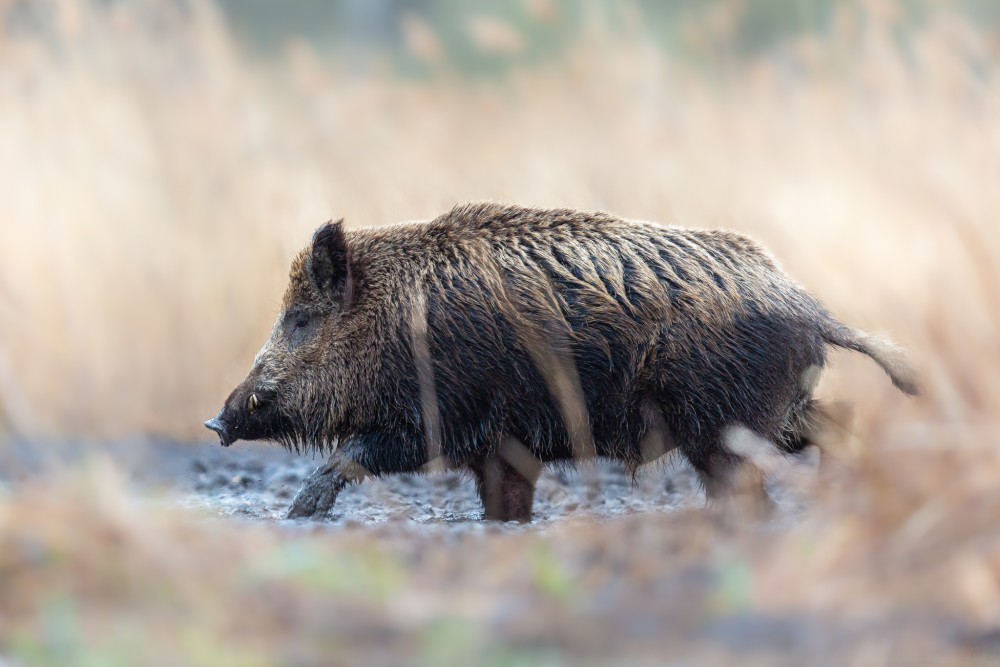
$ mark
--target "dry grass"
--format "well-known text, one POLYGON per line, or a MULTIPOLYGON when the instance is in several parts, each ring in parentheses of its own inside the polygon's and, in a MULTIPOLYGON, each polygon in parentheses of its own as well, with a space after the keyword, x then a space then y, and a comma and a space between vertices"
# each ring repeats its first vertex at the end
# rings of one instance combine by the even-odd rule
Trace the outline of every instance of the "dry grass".
MULTIPOLYGON (((733 567, 743 579, 734 601, 715 607, 719 592, 696 591, 705 616, 739 607, 771 613, 867 621, 931 609, 972 629, 1000 624, 1000 504, 996 406, 1000 403, 1000 234, 994 220, 1000 205, 1000 98, 996 91, 997 42, 944 8, 910 39, 908 57, 892 44, 892 13, 843 11, 830 35, 788 43, 777 57, 730 67, 713 79, 668 58, 637 34, 609 35, 595 24, 564 60, 487 85, 444 75, 427 83, 353 77, 317 59, 301 44, 290 49, 279 79, 249 64, 212 11, 200 6, 188 17, 156 4, 98 9, 73 1, 59 3, 47 28, 0 39, 0 327, 0 417, 22 435, 102 438, 146 431, 193 438, 245 370, 272 323, 289 260, 315 226, 333 216, 359 226, 430 217, 461 201, 486 199, 609 210, 628 217, 743 230, 765 242, 786 267, 848 323, 889 333, 911 350, 925 379, 925 395, 908 402, 865 360, 839 354, 822 392, 854 403, 854 433, 807 523, 777 536, 736 535, 687 516, 636 520, 610 526, 572 525, 544 534, 490 535, 475 544, 477 569, 449 553, 419 553, 374 534, 304 535, 204 522, 151 508, 115 488, 112 468, 0 498, 0 645, 25 660, 57 664, 68 655, 127 663, 152 645, 163 663, 268 664, 363 646, 415 651, 432 664, 494 650, 498 662, 520 659, 501 642, 553 632, 556 647, 596 645, 603 616, 586 605, 620 571, 627 599, 647 600, 645 583, 674 581, 677 572, 700 561, 721 578, 733 567), (505 601, 524 612, 525 632, 496 620, 505 601), (525 572, 524 552, 546 554, 525 572), (150 636, 135 640, 140 618, 150 636)), ((919 641, 904 649, 888 640, 850 648, 852 664, 890 664, 894 650, 919 657, 919 641)), ((669 619, 667 587, 651 616, 669 619)))

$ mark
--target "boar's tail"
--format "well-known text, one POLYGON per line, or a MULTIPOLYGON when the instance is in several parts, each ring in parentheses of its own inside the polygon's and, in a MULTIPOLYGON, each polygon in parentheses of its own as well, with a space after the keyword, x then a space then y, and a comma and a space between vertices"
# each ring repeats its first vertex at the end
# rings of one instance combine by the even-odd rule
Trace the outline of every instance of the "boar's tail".
POLYGON ((919 385, 916 372, 911 365, 904 350, 890 340, 851 328, 832 320, 823 331, 823 338, 830 344, 862 353, 873 359, 889 376, 896 387, 907 395, 915 395, 919 393, 919 385))

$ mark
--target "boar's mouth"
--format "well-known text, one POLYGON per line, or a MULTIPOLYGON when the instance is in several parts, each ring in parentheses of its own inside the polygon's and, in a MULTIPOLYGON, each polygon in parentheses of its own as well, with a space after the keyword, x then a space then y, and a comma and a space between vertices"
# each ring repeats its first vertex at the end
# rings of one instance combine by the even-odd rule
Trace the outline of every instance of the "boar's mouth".
POLYGON ((222 414, 217 416, 204 422, 204 426, 218 434, 221 446, 228 447, 237 439, 232 431, 222 418, 222 414))
POLYGON ((239 394, 235 399, 231 397, 217 416, 205 422, 204 426, 217 434, 223 447, 228 447, 238 441, 257 441, 261 440, 282 441, 294 428, 293 423, 279 410, 275 400, 275 392, 258 390, 251 393, 244 401, 239 394))

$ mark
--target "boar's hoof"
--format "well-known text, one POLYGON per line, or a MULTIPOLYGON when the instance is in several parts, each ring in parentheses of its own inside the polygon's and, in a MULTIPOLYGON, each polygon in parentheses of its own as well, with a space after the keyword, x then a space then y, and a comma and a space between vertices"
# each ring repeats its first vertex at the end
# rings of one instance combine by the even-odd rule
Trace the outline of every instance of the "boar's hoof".
POLYGON ((317 469, 305 482, 294 498, 285 518, 290 519, 300 519, 323 520, 328 516, 334 505, 341 490, 346 486, 347 480, 343 474, 329 465, 324 465, 317 469))

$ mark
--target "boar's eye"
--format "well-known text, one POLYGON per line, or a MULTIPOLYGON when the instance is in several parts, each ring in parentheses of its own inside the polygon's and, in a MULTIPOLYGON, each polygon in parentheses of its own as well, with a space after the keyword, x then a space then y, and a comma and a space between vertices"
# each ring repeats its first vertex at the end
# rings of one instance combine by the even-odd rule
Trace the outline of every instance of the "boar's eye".
POLYGON ((318 320, 308 312, 293 312, 288 314, 284 324, 287 334, 287 340, 292 348, 302 344, 309 338, 316 325, 318 320))

